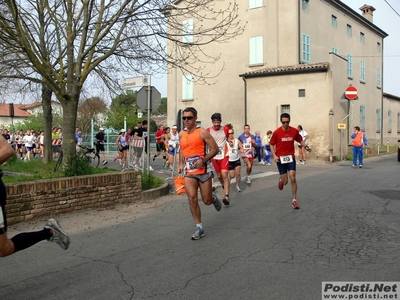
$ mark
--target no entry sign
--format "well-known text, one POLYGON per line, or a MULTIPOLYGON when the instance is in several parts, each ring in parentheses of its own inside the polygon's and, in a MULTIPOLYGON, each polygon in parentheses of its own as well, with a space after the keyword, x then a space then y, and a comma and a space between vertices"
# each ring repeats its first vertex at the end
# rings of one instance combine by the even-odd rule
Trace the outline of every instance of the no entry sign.
POLYGON ((357 98, 358 95, 357 88, 353 86, 348 86, 346 89, 345 93, 345 97, 349 100, 353 100, 357 98))

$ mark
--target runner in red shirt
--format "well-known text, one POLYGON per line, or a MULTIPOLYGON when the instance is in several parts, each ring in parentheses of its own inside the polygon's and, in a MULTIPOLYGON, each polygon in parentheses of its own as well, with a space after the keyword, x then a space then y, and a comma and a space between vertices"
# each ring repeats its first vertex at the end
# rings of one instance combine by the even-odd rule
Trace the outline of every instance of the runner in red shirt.
POLYGON ((282 113, 280 118, 282 126, 275 130, 270 141, 271 151, 278 168, 280 175, 278 187, 281 191, 288 182, 288 172, 291 182, 293 199, 292 202, 292 206, 295 210, 300 208, 297 199, 296 165, 294 143, 295 141, 299 143, 305 148, 305 144, 302 137, 297 129, 289 126, 290 120, 290 115, 287 113, 282 113))
POLYGON ((160 155, 162 151, 163 154, 164 152, 164 160, 166 159, 165 154, 164 135, 165 135, 164 126, 162 125, 160 125, 155 135, 156 145, 156 153, 153 157, 153 162, 156 158, 156 157, 160 155))

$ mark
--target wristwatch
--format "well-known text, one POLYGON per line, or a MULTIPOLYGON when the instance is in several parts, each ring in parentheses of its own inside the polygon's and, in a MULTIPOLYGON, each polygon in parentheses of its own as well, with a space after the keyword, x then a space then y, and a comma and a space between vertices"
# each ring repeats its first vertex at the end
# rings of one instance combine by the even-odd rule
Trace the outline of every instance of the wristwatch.
POLYGON ((207 161, 204 157, 202 160, 203 164, 206 164, 208 160, 207 161))

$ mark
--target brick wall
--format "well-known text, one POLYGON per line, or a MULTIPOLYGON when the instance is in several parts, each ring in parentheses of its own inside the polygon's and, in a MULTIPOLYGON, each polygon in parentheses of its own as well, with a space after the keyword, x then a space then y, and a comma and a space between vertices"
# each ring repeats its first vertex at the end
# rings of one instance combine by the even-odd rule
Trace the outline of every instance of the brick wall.
POLYGON ((141 179, 141 172, 121 172, 116 173, 81 176, 39 181, 25 182, 18 184, 6 184, 7 196, 7 220, 9 225, 30 219, 40 216, 53 216, 58 214, 87 209, 99 209, 112 208, 117 204, 126 203, 130 203, 142 200, 141 179))

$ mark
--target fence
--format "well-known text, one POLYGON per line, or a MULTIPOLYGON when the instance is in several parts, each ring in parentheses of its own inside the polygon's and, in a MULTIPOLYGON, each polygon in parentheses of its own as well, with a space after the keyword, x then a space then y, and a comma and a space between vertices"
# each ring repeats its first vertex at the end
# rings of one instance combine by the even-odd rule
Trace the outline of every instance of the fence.
MULTIPOLYGON (((397 153, 398 149, 396 148, 399 147, 395 144, 391 144, 388 140, 384 145, 381 145, 379 141, 378 142, 374 144, 370 144, 366 147, 364 147, 364 158, 372 157, 380 155, 389 154, 393 154, 397 153)), ((352 158, 352 145, 348 145, 348 150, 347 154, 346 159, 351 160, 352 158)))
POLYGON ((145 149, 145 143, 143 138, 134 138, 132 137, 129 141, 129 146, 127 158, 128 161, 127 166, 129 168, 134 168, 134 169, 143 171, 145 166, 145 156, 146 158, 145 149))
MULTIPOLYGON (((117 136, 118 138, 119 131, 112 128, 105 128, 105 137, 106 143, 105 141, 104 146, 106 154, 116 154, 118 153, 118 149, 115 140, 116 142, 117 136)), ((92 145, 92 140, 94 144, 94 136, 98 133, 96 132, 92 133, 82 134, 83 140, 83 144, 90 147, 94 147, 93 143, 92 145)), ((155 137, 155 133, 150 133, 150 148, 155 148, 156 146, 155 137)))

